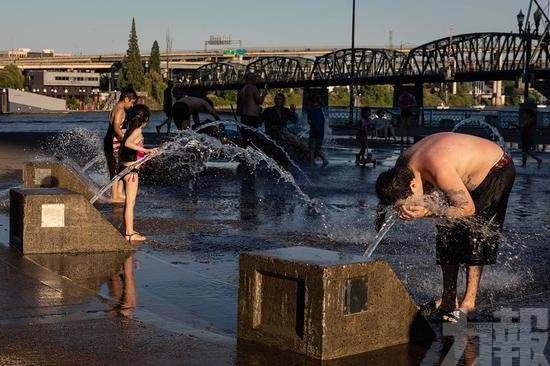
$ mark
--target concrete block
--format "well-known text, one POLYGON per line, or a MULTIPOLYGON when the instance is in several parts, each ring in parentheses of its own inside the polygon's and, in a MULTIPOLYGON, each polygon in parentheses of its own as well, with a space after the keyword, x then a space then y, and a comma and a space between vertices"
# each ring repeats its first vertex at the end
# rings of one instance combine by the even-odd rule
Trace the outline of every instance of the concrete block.
POLYGON ((80 171, 78 167, 72 165, 68 162, 47 161, 43 162, 28 162, 23 165, 23 186, 26 188, 64 188, 81 194, 87 198, 88 200, 92 198, 99 189, 91 179, 80 171))
POLYGON ((53 188, 18 188, 10 190, 10 245, 16 248, 24 254, 43 253, 111 252, 109 251, 129 251, 134 249, 123 237, 89 202, 83 195, 65 189, 53 188))
POLYGON ((238 338, 302 354, 314 359, 327 360, 336 359, 410 342, 431 342, 434 334, 429 325, 419 314, 417 306, 386 261, 368 261, 365 257, 306 247, 287 248, 240 254, 240 265, 238 323, 238 338))

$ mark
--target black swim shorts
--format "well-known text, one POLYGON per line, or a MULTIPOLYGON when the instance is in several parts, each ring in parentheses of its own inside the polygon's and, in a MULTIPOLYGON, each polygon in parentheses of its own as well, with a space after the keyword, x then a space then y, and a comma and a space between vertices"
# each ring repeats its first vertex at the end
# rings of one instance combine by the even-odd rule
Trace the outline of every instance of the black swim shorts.
POLYGON ((499 161, 479 186, 470 193, 475 204, 476 212, 473 217, 459 220, 449 220, 437 225, 436 250, 438 264, 453 264, 482 265, 495 264, 497 256, 502 227, 504 222, 508 200, 515 178, 515 166, 510 157, 504 153, 503 158, 499 161), (506 164, 502 163, 506 157, 506 164))

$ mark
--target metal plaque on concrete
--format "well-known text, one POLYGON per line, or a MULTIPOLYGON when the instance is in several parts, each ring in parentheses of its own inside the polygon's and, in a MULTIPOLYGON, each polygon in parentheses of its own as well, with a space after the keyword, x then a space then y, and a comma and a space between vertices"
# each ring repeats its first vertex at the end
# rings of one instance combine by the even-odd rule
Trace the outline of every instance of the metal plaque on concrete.
POLYGON ((42 204, 41 221, 41 227, 65 227, 65 204, 42 204))
POLYGON ((34 183, 35 185, 44 186, 51 186, 52 184, 52 171, 53 170, 49 169, 36 168, 35 170, 34 179, 34 183))

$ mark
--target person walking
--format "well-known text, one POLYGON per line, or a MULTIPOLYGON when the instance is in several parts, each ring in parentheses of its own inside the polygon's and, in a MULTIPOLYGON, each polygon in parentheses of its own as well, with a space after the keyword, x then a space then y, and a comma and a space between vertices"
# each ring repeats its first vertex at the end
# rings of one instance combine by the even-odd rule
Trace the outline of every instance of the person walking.
POLYGON ((536 126, 536 118, 535 112, 531 109, 524 109, 521 114, 522 120, 518 127, 520 130, 520 138, 522 146, 522 168, 526 167, 527 160, 527 156, 529 156, 536 160, 539 169, 543 160, 530 152, 534 145, 533 136, 534 130, 536 126))
POLYGON ((170 126, 173 119, 172 114, 173 99, 172 90, 174 85, 172 80, 168 80, 167 88, 164 90, 163 97, 163 110, 166 116, 165 120, 162 124, 155 126, 157 135, 159 135, 162 127, 167 123, 167 133, 170 133, 170 126))

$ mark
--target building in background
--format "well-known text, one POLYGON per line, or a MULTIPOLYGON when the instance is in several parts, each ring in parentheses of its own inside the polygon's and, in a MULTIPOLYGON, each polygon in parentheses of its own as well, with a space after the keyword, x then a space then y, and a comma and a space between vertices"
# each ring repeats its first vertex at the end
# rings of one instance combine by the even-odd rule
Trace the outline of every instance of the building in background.
POLYGON ((31 92, 58 98, 76 98, 82 101, 85 99, 97 100, 99 98, 100 74, 95 72, 61 71, 29 70, 27 76, 28 90, 31 92))

